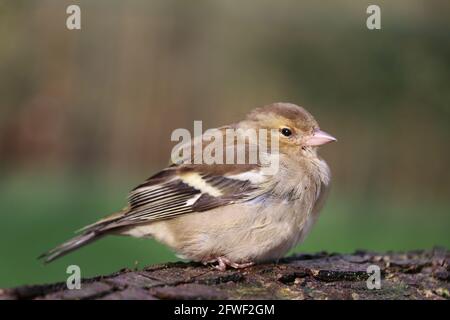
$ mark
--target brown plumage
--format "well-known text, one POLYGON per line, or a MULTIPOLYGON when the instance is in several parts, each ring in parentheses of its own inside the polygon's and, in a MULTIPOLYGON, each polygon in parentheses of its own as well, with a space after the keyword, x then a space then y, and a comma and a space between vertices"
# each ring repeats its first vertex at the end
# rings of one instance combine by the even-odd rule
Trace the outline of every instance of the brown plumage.
MULTIPOLYGON (((219 136, 224 138, 223 152, 246 150, 245 164, 195 164, 190 157, 183 158, 145 181, 130 193, 128 206, 121 211, 82 229, 81 234, 41 256, 48 262, 108 234, 127 235, 138 237, 152 237, 172 248, 182 257, 206 263, 218 262, 217 268, 223 270, 226 266, 243 267, 259 262, 280 258, 290 249, 305 238, 318 215, 326 195, 330 179, 329 167, 317 154, 317 146, 334 141, 333 137, 320 130, 316 120, 303 108, 289 103, 275 103, 252 111, 243 121, 217 129, 219 136), (256 162, 248 163, 250 150, 261 147, 261 142, 250 137, 240 140, 242 133, 238 133, 231 141, 225 141, 227 129, 257 130, 264 129, 275 132, 279 147, 275 150, 269 149, 259 154, 256 162), (268 170, 267 160, 276 159, 278 169, 274 172, 268 170)), ((193 141, 188 150, 193 150, 193 145, 200 143, 204 152, 208 145, 204 137, 193 141)))

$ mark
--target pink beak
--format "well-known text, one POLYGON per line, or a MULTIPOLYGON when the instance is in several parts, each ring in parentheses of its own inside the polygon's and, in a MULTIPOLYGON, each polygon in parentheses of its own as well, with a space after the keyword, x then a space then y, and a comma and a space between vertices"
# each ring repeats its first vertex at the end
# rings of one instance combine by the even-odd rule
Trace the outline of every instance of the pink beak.
POLYGON ((337 141, 337 139, 329 134, 319 129, 316 129, 313 134, 313 135, 306 139, 306 145, 309 146, 318 146, 326 144, 332 142, 337 141))

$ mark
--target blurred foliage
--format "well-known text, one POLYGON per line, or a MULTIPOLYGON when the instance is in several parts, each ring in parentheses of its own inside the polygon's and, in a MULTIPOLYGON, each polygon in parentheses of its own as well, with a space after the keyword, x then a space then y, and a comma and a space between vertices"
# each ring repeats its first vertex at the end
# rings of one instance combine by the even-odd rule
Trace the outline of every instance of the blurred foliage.
POLYGON ((171 149, 170 132, 179 127, 192 129, 193 120, 204 120, 204 129, 236 121, 254 107, 277 101, 285 101, 303 105, 315 115, 323 129, 338 137, 339 142, 325 147, 321 152, 333 171, 333 191, 322 218, 301 250, 405 249, 430 247, 435 244, 449 246, 450 209, 449 190, 450 40, 449 1, 378 1, 382 12, 382 30, 369 32, 365 24, 368 1, 272 1, 202 0, 193 2, 169 0, 147 1, 53 1, 0 1, 0 197, 3 223, 0 241, 0 286, 64 279, 66 264, 79 263, 88 275, 110 272, 139 260, 139 265, 176 259, 168 250, 157 244, 135 239, 109 238, 44 268, 35 260, 35 256, 70 236, 73 230, 123 206, 126 192, 167 163, 171 149), (82 31, 70 31, 65 28, 66 6, 79 3, 82 13, 82 31))

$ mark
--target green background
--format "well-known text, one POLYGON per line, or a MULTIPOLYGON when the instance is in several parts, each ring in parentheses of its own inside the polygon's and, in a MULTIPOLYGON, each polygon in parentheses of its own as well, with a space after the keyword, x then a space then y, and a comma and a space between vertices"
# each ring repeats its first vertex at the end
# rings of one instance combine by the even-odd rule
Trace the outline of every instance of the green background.
POLYGON ((234 0, 182 1, 19 1, 0 1, 0 287, 65 280, 67 265, 78 264, 84 277, 110 273, 122 268, 178 260, 168 249, 154 241, 110 236, 46 266, 36 259, 38 255, 72 236, 75 230, 123 207, 129 190, 166 165, 173 145, 169 136, 175 128, 193 129, 193 120, 202 120, 204 129, 238 121, 252 108, 277 101, 292 102, 306 107, 318 119, 322 129, 337 137, 339 142, 322 147, 321 154, 330 165, 333 176, 332 190, 319 221, 305 242, 293 251, 299 252, 330 251, 349 252, 359 249, 385 251, 450 247, 449 153, 450 85, 450 3, 442 1, 380 1, 382 30, 369 31, 366 27, 368 1, 238 1, 234 0), (66 6, 79 3, 82 14, 82 31, 70 31, 65 28, 66 6))

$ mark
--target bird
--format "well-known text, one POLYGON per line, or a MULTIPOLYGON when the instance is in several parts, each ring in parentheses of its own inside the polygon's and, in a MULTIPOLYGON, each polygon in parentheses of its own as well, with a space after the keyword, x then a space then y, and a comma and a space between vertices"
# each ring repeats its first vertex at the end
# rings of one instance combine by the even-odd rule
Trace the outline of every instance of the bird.
MULTIPOLYGON (((260 263, 279 260, 292 248, 303 241, 316 221, 323 206, 330 186, 331 176, 329 166, 318 154, 318 147, 338 140, 321 129, 313 116, 304 108, 291 103, 278 102, 253 109, 243 120, 216 129, 219 135, 225 136, 230 129, 240 133, 222 146, 226 152, 245 146, 247 151, 259 145, 260 140, 250 139, 238 139, 244 130, 271 131, 276 139, 277 149, 262 151, 257 161, 240 163, 204 163, 192 160, 191 155, 183 156, 146 180, 131 191, 128 197, 128 204, 121 210, 79 230, 78 235, 40 256, 47 263, 83 246, 108 235, 123 235, 141 238, 153 238, 171 248, 181 258, 209 265, 221 271, 231 268, 244 268, 260 263), (274 157, 278 160, 276 170, 268 170, 267 160, 274 157)), ((191 140, 191 149, 200 142, 202 150, 206 149, 204 138, 191 140)))

